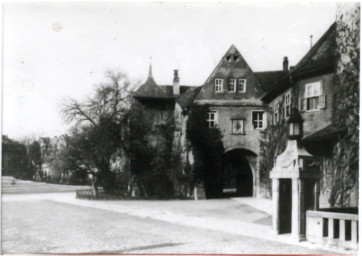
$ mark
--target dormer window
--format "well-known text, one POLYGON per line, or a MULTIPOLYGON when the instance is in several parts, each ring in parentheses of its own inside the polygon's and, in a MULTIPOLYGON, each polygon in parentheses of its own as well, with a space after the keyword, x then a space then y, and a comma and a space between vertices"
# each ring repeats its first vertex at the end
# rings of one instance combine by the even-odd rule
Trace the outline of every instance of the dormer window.
POLYGON ((223 90, 223 79, 215 79, 215 92, 222 92, 223 90))
POLYGON ((319 100, 321 93, 321 83, 319 82, 314 82, 316 83, 311 83, 306 85, 306 94, 305 92, 306 98, 306 109, 309 110, 315 110, 319 109, 319 100))
POLYGON ((236 92, 236 79, 229 79, 229 81, 228 88, 229 92, 236 92))
POLYGON ((315 111, 317 110, 326 108, 326 95, 322 94, 322 83, 323 82, 319 81, 317 82, 309 83, 305 85, 305 98, 301 98, 300 101, 300 110, 301 112, 308 111, 315 111))
POLYGON ((239 79, 238 82, 238 92, 245 93, 246 91, 247 80, 245 79, 239 79))

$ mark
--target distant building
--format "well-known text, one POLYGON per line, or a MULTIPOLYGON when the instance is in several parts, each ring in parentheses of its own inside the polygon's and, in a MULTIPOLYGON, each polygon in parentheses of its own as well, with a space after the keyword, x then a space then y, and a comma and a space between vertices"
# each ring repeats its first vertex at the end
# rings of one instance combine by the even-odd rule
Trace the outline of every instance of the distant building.
POLYGON ((43 162, 41 166, 41 179, 49 181, 61 181, 68 178, 71 172, 67 170, 64 174, 62 170, 58 170, 57 165, 58 157, 67 146, 67 138, 65 134, 60 136, 56 136, 52 138, 46 137, 40 138, 39 141, 41 152, 43 162))

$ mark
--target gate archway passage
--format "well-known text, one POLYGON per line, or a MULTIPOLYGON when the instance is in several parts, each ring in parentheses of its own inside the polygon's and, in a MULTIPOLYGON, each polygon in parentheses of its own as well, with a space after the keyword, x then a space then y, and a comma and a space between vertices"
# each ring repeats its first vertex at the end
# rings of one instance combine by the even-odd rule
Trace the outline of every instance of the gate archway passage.
POLYGON ((258 156, 253 152, 249 150, 239 148, 230 150, 224 153, 223 160, 222 191, 224 197, 248 197, 253 196, 254 182, 254 176, 253 171, 250 165, 250 160, 258 156))

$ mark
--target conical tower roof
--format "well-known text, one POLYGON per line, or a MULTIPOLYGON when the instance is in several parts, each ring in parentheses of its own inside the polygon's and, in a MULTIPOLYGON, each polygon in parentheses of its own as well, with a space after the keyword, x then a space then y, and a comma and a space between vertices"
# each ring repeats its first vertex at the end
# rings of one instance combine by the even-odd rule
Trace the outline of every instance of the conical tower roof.
POLYGON ((144 84, 141 85, 136 92, 135 91, 134 97, 143 98, 169 98, 169 97, 162 88, 160 88, 154 80, 152 72, 152 64, 150 64, 148 77, 147 78, 144 84))

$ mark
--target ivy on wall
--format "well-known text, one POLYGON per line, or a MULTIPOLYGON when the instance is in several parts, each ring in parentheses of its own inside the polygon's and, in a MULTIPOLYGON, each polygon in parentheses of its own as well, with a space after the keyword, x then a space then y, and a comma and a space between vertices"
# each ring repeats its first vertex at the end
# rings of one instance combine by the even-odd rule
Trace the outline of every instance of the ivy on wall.
MULTIPOLYGON (((269 177, 270 172, 274 166, 275 158, 279 155, 285 150, 287 143, 287 129, 288 129, 285 116, 284 99, 284 95, 280 95, 277 99, 279 102, 279 121, 274 124, 273 115, 272 112, 268 121, 269 124, 265 130, 261 131, 260 148, 260 183, 267 187, 268 192, 269 190, 269 195, 271 195, 271 181, 269 177)), ((291 108, 298 108, 298 101, 294 99, 298 99, 298 90, 294 86, 291 91, 291 108)), ((274 104, 273 109, 274 111, 274 104)))
POLYGON ((174 129, 174 122, 172 112, 174 110, 168 110, 169 113, 165 113, 163 121, 154 123, 154 117, 142 104, 134 103, 129 120, 129 152, 131 167, 131 172, 137 185, 140 196, 163 198, 175 197, 175 191, 173 179, 175 169, 172 148, 174 129))
POLYGON ((338 127, 346 129, 346 133, 341 137, 334 147, 333 156, 333 181, 329 203, 333 206, 349 206, 357 203, 358 194, 357 191, 352 199, 352 193, 358 182, 359 158, 359 90, 360 54, 360 7, 359 2, 347 5, 341 5, 338 7, 337 22, 337 49, 338 59, 335 88, 334 107, 334 122, 338 127))
POLYGON ((192 167, 193 173, 193 179, 196 185, 197 184, 203 183, 205 191, 206 198, 217 198, 222 196, 222 158, 224 151, 222 140, 222 135, 219 129, 215 128, 209 128, 205 118, 206 113, 210 111, 208 106, 200 106, 193 104, 190 108, 189 117, 187 123, 186 135, 188 140, 190 141, 194 157, 194 162, 192 167))

